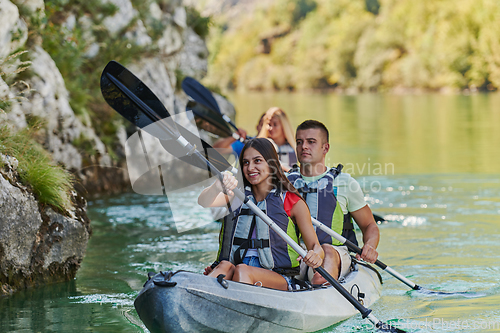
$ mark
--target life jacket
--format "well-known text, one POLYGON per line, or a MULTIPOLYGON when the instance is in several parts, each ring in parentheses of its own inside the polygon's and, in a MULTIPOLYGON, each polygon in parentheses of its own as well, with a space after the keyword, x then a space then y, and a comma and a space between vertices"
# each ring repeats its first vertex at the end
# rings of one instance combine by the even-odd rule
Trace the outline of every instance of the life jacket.
MULTIPOLYGON (((257 249, 260 265, 264 268, 273 270, 281 274, 294 275, 298 274, 299 264, 297 259, 300 255, 284 241, 274 230, 270 229, 268 225, 252 212, 246 204, 243 204, 235 214, 236 222, 232 239, 229 261, 236 265, 241 263, 246 254, 249 249, 257 249), (255 228, 256 238, 252 239, 252 235, 255 228)), ((263 211, 284 231, 296 242, 298 242, 298 230, 286 211, 284 205, 285 197, 289 192, 282 193, 273 189, 263 201, 257 203, 248 186, 245 190, 245 195, 263 211)), ((220 251, 227 251, 227 248, 220 251)), ((224 235, 223 230, 220 235, 224 235)), ((223 248, 225 244, 221 244, 223 248)))
POLYGON ((212 264, 212 268, 216 267, 218 263, 224 260, 229 261, 231 253, 232 241, 236 224, 235 214, 234 210, 227 215, 223 218, 219 235, 219 247, 217 255, 217 260, 212 264))
MULTIPOLYGON (((357 245, 358 245, 350 213, 343 214, 342 209, 336 198, 338 188, 333 185, 334 180, 341 172, 343 167, 340 163, 336 168, 332 168, 321 178, 307 185, 301 174, 297 165, 294 165, 287 176, 290 181, 303 197, 308 205, 312 216, 336 232, 357 245)), ((328 243, 334 245, 342 245, 337 240, 318 228, 316 228, 318 239, 321 244, 328 243)))
POLYGON ((295 151, 292 146, 288 143, 284 143, 286 144, 277 147, 277 152, 279 159, 281 163, 290 166, 292 166, 297 163, 297 159, 295 151))

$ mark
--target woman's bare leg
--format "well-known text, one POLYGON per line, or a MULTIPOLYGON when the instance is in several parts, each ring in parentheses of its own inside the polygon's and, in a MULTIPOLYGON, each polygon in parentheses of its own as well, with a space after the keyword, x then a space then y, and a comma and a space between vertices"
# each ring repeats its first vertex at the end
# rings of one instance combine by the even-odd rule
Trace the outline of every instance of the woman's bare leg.
POLYGON ((252 267, 244 264, 240 264, 235 267, 233 277, 231 280, 254 285, 259 281, 262 286, 275 289, 282 290, 288 290, 288 285, 285 279, 279 274, 271 270, 256 267, 252 267))
POLYGON ((220 274, 224 274, 226 280, 231 280, 233 276, 234 270, 235 272, 235 267, 231 262, 227 261, 224 260, 219 263, 212 271, 208 276, 215 277, 219 276, 220 274))

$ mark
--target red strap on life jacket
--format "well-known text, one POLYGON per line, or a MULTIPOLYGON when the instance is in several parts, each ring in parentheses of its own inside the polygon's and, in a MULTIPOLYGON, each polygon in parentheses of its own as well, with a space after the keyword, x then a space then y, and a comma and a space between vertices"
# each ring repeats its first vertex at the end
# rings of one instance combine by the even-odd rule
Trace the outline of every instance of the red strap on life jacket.
POLYGON ((284 203, 284 208, 288 216, 292 215, 291 214, 291 210, 296 203, 300 200, 301 200, 299 196, 294 193, 288 192, 288 190, 285 194, 284 203))

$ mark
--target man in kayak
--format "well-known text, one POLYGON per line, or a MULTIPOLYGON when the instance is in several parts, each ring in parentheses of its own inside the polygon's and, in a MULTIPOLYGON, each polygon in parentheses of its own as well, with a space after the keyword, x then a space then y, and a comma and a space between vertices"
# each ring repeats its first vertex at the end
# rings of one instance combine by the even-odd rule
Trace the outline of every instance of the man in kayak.
MULTIPOLYGON (((335 168, 328 168, 325 163, 325 157, 330 148, 328 131, 323 123, 313 120, 307 120, 298 126, 296 131, 297 157, 300 164, 300 168, 295 165, 286 176, 305 199, 310 209, 312 216, 349 240, 357 244, 352 221, 354 219, 363 233, 363 243, 362 254, 355 257, 371 263, 375 262, 378 256, 376 249, 379 241, 379 231, 370 208, 365 202, 363 193, 358 182, 348 174, 341 172, 341 165, 335 168)), ((323 266, 334 278, 343 277, 349 272, 351 260, 347 247, 342 245, 331 236, 317 228, 316 233, 325 253, 323 266)), ((319 273, 315 273, 311 280, 312 284, 319 284, 327 282, 319 273)))

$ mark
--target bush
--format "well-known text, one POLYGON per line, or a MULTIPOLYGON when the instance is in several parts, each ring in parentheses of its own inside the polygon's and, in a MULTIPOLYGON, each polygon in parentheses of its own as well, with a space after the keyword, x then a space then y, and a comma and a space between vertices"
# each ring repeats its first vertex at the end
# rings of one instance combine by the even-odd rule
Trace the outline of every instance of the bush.
POLYGON ((187 25, 191 27, 200 37, 204 39, 208 36, 210 27, 211 25, 211 21, 210 17, 202 17, 196 9, 192 7, 186 7, 186 21, 187 25))

